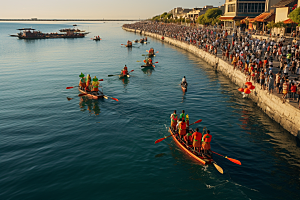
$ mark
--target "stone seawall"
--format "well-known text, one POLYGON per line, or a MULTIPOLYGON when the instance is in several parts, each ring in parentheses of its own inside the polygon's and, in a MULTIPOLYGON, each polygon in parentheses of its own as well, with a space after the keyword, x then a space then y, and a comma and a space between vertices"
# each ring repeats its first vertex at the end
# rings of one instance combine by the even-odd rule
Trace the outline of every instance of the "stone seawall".
MULTIPOLYGON (((282 99, 274 95, 267 93, 267 90, 260 90, 260 85, 256 83, 253 84, 256 88, 249 96, 268 116, 280 124, 284 128, 296 137, 300 138, 300 110, 287 103, 282 104, 282 99)), ((218 64, 217 70, 229 78, 233 82, 240 87, 244 87, 246 76, 242 72, 238 70, 234 70, 232 65, 219 58, 200 49, 193 45, 188 44, 171 38, 165 37, 164 42, 168 43, 175 46, 188 51, 194 54, 204 60, 211 65, 215 66, 217 62, 218 64)), ((142 31, 142 33, 147 36, 149 36, 161 40, 161 35, 156 34, 142 31)), ((135 32, 135 30, 122 27, 125 31, 135 32)), ((140 33, 140 30, 136 30, 136 33, 140 33)))

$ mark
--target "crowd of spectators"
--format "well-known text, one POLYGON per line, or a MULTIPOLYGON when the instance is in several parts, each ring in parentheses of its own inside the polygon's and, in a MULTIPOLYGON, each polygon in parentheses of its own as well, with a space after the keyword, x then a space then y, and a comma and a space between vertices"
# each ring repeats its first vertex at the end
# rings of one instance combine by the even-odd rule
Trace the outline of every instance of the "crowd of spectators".
POLYGON ((223 59, 231 63, 234 69, 239 70, 247 76, 246 80, 260 83, 261 89, 266 90, 270 93, 277 92, 278 94, 282 94, 282 100, 285 104, 286 99, 293 100, 297 100, 300 110, 300 82, 298 81, 300 73, 300 50, 299 48, 300 42, 295 39, 287 41, 283 38, 273 39, 262 39, 254 38, 249 32, 235 32, 229 37, 227 30, 224 30, 216 28, 203 28, 173 24, 169 24, 153 22, 140 22, 132 24, 124 24, 123 26, 126 28, 158 34, 164 37, 169 37, 196 46, 205 51, 216 55, 221 54, 222 58, 223 59), (278 63, 278 67, 274 65, 274 62, 278 63))

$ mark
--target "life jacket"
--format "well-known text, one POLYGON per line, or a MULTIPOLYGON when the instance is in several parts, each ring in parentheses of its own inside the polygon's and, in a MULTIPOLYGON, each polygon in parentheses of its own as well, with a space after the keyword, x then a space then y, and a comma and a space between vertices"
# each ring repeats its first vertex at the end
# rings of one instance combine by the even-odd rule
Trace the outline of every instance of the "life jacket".
POLYGON ((180 116, 180 117, 182 120, 185 119, 185 113, 181 113, 180 116))
POLYGON ((86 85, 85 81, 85 78, 81 78, 83 79, 80 79, 79 86, 83 87, 84 89, 86 85))
POLYGON ((193 135, 193 140, 197 141, 201 141, 202 137, 202 133, 198 132, 194 132, 193 135))
POLYGON ((172 117, 171 121, 172 119, 172 122, 177 122, 178 117, 177 114, 173 114, 172 117))
POLYGON ((92 86, 93 86, 92 91, 99 91, 98 87, 99 83, 98 81, 93 81, 92 86))
POLYGON ((127 70, 124 70, 122 71, 123 75, 127 75, 127 70))
POLYGON ((211 142, 212 136, 211 135, 207 133, 207 134, 204 135, 202 139, 202 142, 209 143, 211 142))
POLYGON ((185 133, 186 131, 186 123, 185 122, 181 122, 179 125, 179 135, 181 133, 185 133))

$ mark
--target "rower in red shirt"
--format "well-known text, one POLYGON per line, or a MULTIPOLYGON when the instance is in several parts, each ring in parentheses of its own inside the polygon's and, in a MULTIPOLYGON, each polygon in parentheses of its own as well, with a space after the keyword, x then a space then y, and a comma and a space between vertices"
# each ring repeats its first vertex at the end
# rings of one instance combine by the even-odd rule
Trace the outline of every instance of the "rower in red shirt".
POLYGON ((204 132, 205 129, 203 129, 203 132, 204 136, 203 134, 202 143, 202 147, 204 151, 204 155, 205 153, 207 156, 208 150, 212 149, 211 148, 210 143, 212 139, 212 137, 209 133, 211 132, 208 130, 207 129, 206 133, 205 135, 204 132))
POLYGON ((201 145, 202 133, 197 131, 199 131, 199 130, 197 127, 196 130, 192 135, 192 136, 194 151, 196 151, 196 149, 197 149, 199 153, 201 149, 201 145))

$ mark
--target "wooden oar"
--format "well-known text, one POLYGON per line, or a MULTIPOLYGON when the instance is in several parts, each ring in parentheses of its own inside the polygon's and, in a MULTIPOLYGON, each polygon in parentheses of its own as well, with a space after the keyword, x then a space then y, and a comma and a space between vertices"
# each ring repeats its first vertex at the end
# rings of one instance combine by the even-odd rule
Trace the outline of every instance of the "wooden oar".
POLYGON ((199 123, 203 120, 201 119, 200 119, 195 122, 189 125, 190 126, 194 124, 199 123))
POLYGON ((116 98, 110 97, 111 96, 104 95, 104 98, 107 98, 105 97, 110 98, 116 101, 120 101, 116 98))
POLYGON ((155 144, 160 142, 167 138, 173 136, 171 135, 167 136, 164 136, 166 137, 159 139, 155 141, 155 144))
MULTIPOLYGON (((115 75, 108 75, 108 77, 114 76, 118 76, 123 74, 117 74, 115 75)), ((134 71, 135 70, 131 70, 129 73, 134 71)))
POLYGON ((66 87, 66 89, 71 89, 75 87, 80 87, 78 86, 72 86, 70 87, 66 87))
POLYGON ((236 164, 241 165, 241 162, 240 161, 235 159, 229 158, 226 156, 224 156, 213 151, 211 151, 211 152, 216 154, 227 159, 232 162, 236 164))
MULTIPOLYGON (((166 136, 163 138, 159 139, 155 141, 155 144, 160 142, 169 137, 173 135, 168 135, 170 136, 166 136)), ((190 125, 189 126, 193 125, 194 124, 198 123, 202 121, 202 119, 201 119, 199 120, 198 120, 190 125)))
POLYGON ((212 163, 217 170, 222 174, 223 174, 223 170, 219 165, 218 166, 216 162, 214 162, 212 163))

